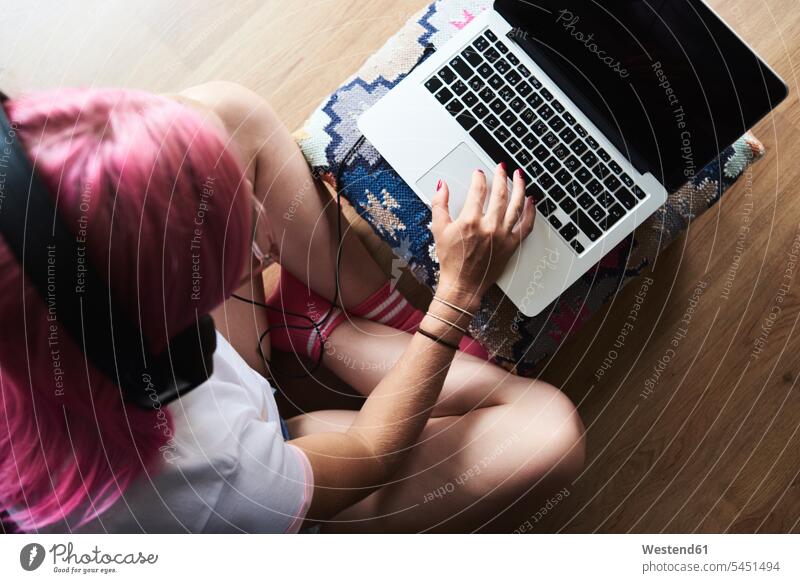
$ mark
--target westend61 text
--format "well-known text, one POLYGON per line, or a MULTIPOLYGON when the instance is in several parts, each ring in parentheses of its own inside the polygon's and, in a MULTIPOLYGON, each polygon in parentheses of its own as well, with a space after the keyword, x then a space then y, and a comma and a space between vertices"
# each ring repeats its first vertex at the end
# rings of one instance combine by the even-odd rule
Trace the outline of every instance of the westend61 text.
POLYGON ((646 545, 642 545, 643 554, 647 555, 652 554, 685 555, 685 554, 696 555, 701 554, 708 555, 708 545, 699 545, 677 546, 673 546, 669 545, 665 546, 646 545))

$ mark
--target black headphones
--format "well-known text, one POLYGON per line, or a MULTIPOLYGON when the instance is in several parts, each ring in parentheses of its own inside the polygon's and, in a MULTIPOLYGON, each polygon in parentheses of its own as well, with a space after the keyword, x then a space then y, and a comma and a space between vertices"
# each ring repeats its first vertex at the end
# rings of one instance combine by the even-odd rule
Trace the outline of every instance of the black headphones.
POLYGON ((152 354, 147 350, 140 327, 129 320, 124 309, 114 302, 110 288, 90 265, 85 248, 60 218, 50 193, 37 175, 2 106, 8 98, 0 93, 0 207, 0 233, 55 318, 83 351, 93 366, 121 387, 125 401, 144 409, 158 408, 169 403, 205 382, 213 372, 213 354, 216 348, 216 332, 213 320, 209 314, 198 315, 194 323, 171 339, 166 349, 160 354, 152 354))

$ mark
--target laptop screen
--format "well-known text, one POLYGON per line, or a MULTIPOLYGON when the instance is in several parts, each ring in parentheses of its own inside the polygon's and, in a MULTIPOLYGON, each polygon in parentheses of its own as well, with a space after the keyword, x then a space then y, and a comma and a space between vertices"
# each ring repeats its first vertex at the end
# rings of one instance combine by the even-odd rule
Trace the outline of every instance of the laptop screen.
POLYGON ((641 172, 651 171, 670 191, 677 189, 781 101, 786 95, 786 86, 701 0, 552 0, 496 0, 495 9, 514 27, 509 37, 524 48, 641 172))

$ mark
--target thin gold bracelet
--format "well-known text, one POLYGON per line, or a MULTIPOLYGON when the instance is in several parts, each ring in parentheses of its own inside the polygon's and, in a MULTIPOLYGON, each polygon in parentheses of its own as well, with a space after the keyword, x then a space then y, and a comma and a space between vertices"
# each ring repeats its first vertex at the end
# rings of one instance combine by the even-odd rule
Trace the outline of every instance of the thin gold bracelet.
POLYGON ((467 330, 454 323, 447 320, 435 314, 428 312, 427 315, 460 331, 465 334, 468 334, 467 330))
POLYGON ((471 318, 474 318, 474 314, 448 301, 438 297, 434 295, 433 300, 443 304, 471 318))

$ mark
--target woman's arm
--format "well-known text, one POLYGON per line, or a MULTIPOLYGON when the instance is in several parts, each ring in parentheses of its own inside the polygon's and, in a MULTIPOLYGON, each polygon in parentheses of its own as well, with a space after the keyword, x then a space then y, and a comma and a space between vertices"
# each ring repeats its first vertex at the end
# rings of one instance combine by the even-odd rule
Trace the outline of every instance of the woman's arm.
MULTIPOLYGON (((395 366, 372 392, 347 433, 314 434, 289 442, 299 447, 308 455, 315 478, 314 494, 307 518, 311 521, 329 519, 383 485, 399 466, 401 459, 418 438, 440 393, 455 351, 417 332, 395 366)), ((463 212, 454 222, 449 216, 447 184, 443 184, 433 199, 433 231, 441 267, 440 280, 436 296, 445 302, 433 301, 420 328, 456 346, 463 333, 456 327, 466 328, 470 319, 448 303, 474 313, 484 292, 497 280, 508 260, 520 243, 532 230, 535 211, 531 200, 524 197, 524 180, 518 172, 515 176, 513 192, 509 201, 506 170, 498 166, 487 213, 482 213, 487 192, 486 178, 480 171, 475 172, 463 212), (437 318, 454 323, 457 327, 448 325, 437 318)))

